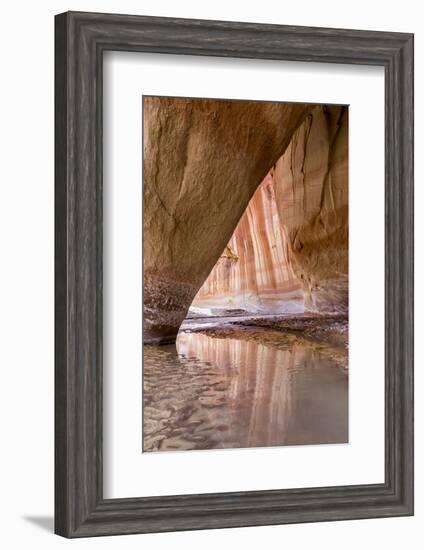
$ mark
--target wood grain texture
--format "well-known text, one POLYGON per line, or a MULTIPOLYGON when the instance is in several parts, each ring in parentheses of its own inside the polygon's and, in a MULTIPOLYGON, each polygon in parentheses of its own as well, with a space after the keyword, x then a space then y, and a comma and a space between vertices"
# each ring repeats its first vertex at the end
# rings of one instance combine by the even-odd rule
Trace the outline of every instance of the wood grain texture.
POLYGON ((66 537, 76 537, 193 529, 217 528, 408 515, 413 514, 413 34, 297 27, 257 24, 68 12, 56 16, 55 63, 55 256, 55 439, 55 532, 66 537), (372 485, 103 500, 102 485, 102 56, 105 50, 114 50, 374 65, 385 66, 386 103, 385 108, 386 139, 385 210, 385 297, 386 302, 385 351, 386 454, 385 483, 372 485))

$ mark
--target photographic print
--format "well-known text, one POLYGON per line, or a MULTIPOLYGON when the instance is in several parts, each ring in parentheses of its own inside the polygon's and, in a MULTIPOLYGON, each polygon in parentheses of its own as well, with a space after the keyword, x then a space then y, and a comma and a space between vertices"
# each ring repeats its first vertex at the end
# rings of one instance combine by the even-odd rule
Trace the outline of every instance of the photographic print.
POLYGON ((67 12, 55 18, 55 534, 71 538, 408 516, 414 513, 413 333, 414 35, 401 33, 97 13, 67 12))
POLYGON ((349 230, 348 179, 348 106, 243 100, 142 96, 143 125, 143 452, 178 451, 348 443, 348 238, 349 230))

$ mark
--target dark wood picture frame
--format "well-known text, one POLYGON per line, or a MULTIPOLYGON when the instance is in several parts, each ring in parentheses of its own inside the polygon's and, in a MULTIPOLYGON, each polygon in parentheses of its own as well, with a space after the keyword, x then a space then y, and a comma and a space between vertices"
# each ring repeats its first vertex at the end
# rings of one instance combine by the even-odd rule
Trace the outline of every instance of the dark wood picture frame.
POLYGON ((338 520, 413 515, 413 34, 332 29, 87 13, 69 12, 55 17, 55 378, 55 532, 66 537, 76 537, 338 520), (112 50, 371 65, 383 66, 385 70, 385 457, 385 482, 381 484, 120 499, 104 499, 102 487, 102 95, 102 57, 105 50, 112 50))

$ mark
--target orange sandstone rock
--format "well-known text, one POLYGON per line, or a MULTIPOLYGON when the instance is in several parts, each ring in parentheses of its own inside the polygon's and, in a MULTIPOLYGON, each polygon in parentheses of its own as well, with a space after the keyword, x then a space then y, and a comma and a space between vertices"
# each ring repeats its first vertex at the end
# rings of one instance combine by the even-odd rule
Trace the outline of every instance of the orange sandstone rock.
POLYGON ((173 341, 195 295, 217 261, 229 240, 252 195, 271 167, 285 151, 294 133, 310 110, 309 105, 244 101, 147 97, 144 101, 144 160, 143 165, 144 257, 144 342, 173 341))

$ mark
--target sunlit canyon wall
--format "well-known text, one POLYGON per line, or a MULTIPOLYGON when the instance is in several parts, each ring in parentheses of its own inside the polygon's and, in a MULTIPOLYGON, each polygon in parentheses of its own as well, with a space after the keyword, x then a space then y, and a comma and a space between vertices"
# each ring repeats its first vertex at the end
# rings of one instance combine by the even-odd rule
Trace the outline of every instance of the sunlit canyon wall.
POLYGON ((348 107, 317 107, 306 119, 300 128, 296 131, 286 152, 276 164, 273 173, 276 201, 280 217, 288 243, 293 270, 303 285, 306 309, 320 313, 337 312, 346 312, 348 307, 348 107))
POLYGON ((348 111, 346 107, 317 106, 313 109, 293 135, 288 148, 272 167, 254 194, 219 260, 196 296, 192 306, 200 308, 244 309, 250 312, 275 313, 310 311, 321 314, 347 312, 348 300, 348 111))
POLYGON ((272 173, 269 173, 262 182, 250 201, 222 255, 193 301, 193 308, 207 308, 218 313, 222 310, 241 309, 251 312, 262 313, 301 312, 304 308, 303 287, 291 264, 289 245, 281 223, 275 197, 275 188, 272 173))
POLYGON ((143 169, 144 311, 144 342, 158 343, 173 341, 193 299, 222 253, 254 192, 269 170, 287 149, 294 133, 303 122, 311 109, 310 105, 243 101, 180 99, 161 97, 145 97, 143 103, 143 169))

